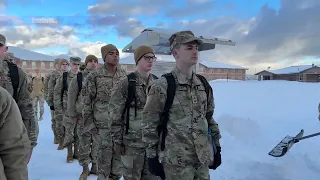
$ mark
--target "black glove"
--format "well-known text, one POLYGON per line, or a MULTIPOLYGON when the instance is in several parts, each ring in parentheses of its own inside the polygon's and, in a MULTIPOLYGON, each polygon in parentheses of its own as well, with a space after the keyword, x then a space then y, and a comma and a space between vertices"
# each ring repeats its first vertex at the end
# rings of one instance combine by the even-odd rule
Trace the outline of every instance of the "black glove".
POLYGON ((158 160, 158 156, 153 158, 148 158, 148 167, 151 174, 156 176, 160 176, 163 180, 165 179, 165 175, 164 170, 162 165, 158 160))
POLYGON ((214 161, 212 166, 209 166, 209 169, 214 169, 214 170, 218 168, 221 164, 221 147, 217 147, 217 152, 214 156, 214 161))
POLYGON ((54 112, 54 106, 50 106, 50 110, 53 110, 54 112))

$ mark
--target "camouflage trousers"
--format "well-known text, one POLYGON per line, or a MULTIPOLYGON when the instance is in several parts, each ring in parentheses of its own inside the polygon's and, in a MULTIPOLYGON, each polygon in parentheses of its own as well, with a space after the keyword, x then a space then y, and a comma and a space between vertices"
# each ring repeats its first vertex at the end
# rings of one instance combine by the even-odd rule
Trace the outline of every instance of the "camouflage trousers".
POLYGON ((114 150, 114 144, 112 138, 110 134, 110 130, 108 129, 99 129, 99 133, 93 136, 95 140, 99 143, 98 160, 97 165, 98 163, 98 179, 96 180, 108 180, 106 179, 113 180, 118 180, 121 178, 122 174, 122 169, 121 156, 116 154, 114 150))
POLYGON ((64 137, 64 146, 70 145, 74 143, 76 144, 74 145, 78 147, 79 141, 78 135, 77 132, 78 126, 79 128, 78 121, 80 117, 81 119, 81 116, 78 116, 73 119, 68 116, 64 115, 63 120, 63 125, 65 130, 64 137))
POLYGON ((79 163, 81 166, 90 164, 91 163, 97 163, 98 153, 99 145, 98 147, 98 142, 94 140, 93 136, 90 134, 84 133, 84 130, 82 126, 80 124, 77 129, 77 133, 79 138, 79 163))
POLYGON ((56 126, 56 122, 54 117, 54 113, 56 113, 52 110, 50 110, 51 112, 51 126, 54 136, 57 137, 56 126))
POLYGON ((38 120, 38 106, 40 106, 40 115, 43 115, 44 111, 44 96, 36 96, 33 98, 33 102, 34 108, 35 116, 38 120))
POLYGON ((135 148, 127 146, 125 148, 125 155, 121 157, 121 161, 123 165, 123 172, 124 180, 157 180, 158 178, 159 177, 153 175, 149 172, 148 165, 145 148, 135 148))
POLYGON ((165 163, 163 163, 164 173, 165 171, 166 180, 206 180, 210 180, 210 178, 209 169, 207 165, 205 166, 203 165, 199 167, 187 166, 180 165, 176 165, 165 163))
POLYGON ((56 126, 55 128, 58 140, 59 139, 64 138, 65 132, 65 130, 63 124, 63 120, 64 116, 62 111, 55 110, 54 117, 56 126))

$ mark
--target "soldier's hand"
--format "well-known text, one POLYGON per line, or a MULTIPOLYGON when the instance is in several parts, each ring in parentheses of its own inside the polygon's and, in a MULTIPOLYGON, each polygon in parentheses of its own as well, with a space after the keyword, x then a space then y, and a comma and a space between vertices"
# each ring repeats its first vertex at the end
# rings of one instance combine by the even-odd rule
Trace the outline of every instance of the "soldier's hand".
POLYGON ((214 161, 212 166, 209 166, 209 169, 214 169, 214 170, 218 168, 221 164, 222 163, 221 156, 221 147, 217 146, 217 152, 214 156, 214 161))

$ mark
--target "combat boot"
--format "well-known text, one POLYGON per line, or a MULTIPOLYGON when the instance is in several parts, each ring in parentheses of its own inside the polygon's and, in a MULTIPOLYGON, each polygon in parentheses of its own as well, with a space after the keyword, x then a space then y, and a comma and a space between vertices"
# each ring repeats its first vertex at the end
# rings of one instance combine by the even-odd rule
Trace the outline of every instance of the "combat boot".
POLYGON ((74 143, 74 152, 73 157, 74 159, 78 159, 78 147, 77 143, 74 143))
POLYGON ((97 164, 96 163, 92 163, 91 170, 90 169, 90 174, 98 175, 97 174, 97 169, 98 171, 97 164))
POLYGON ((64 142, 63 138, 60 138, 59 140, 59 144, 57 150, 63 150, 64 149, 63 142, 64 142))
POLYGON ((87 180, 87 179, 89 175, 89 170, 88 165, 83 165, 83 170, 80 176, 79 180, 87 180))
POLYGON ((67 163, 72 163, 73 161, 73 156, 72 145, 69 145, 67 148, 67 163))

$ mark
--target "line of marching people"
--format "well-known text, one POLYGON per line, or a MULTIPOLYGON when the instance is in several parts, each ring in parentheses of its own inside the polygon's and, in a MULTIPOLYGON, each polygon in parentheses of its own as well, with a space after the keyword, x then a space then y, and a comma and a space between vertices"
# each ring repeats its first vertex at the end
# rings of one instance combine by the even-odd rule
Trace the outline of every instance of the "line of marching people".
POLYGON ((52 120, 52 128, 54 136, 54 144, 58 144, 57 150, 61 150, 67 147, 67 152, 66 161, 70 164, 74 159, 78 159, 80 164, 85 168, 81 178, 85 179, 90 174, 97 174, 97 164, 96 166, 97 150, 98 146, 91 136, 87 136, 83 134, 84 127, 82 117, 82 112, 81 93, 82 83, 90 71, 94 70, 98 65, 98 58, 93 55, 88 55, 85 60, 84 66, 83 64, 81 68, 81 59, 78 57, 71 57, 70 61, 61 58, 55 60, 55 65, 56 70, 46 76, 44 88, 45 94, 45 100, 50 107, 52 120), (88 165, 92 163, 91 171, 89 171, 88 165))
POLYGON ((70 163, 77 158, 83 169, 79 180, 85 180, 91 174, 98 174, 98 180, 118 180, 123 176, 125 180, 158 179, 158 178, 172 180, 180 179, 189 180, 197 179, 202 180, 210 180, 209 169, 215 169, 221 165, 221 159, 220 132, 217 124, 213 118, 214 104, 211 86, 203 76, 194 73, 193 68, 198 61, 198 47, 203 42, 190 31, 183 31, 173 34, 169 40, 171 50, 176 62, 176 68, 171 72, 158 77, 150 73, 157 58, 152 48, 142 45, 135 50, 134 55, 136 70, 129 74, 119 65, 119 51, 114 45, 110 44, 101 47, 101 53, 105 64, 99 67, 97 57, 90 55, 85 58, 85 68, 82 72, 78 72, 81 59, 77 57, 71 57, 69 62, 65 59, 56 59, 55 64, 56 70, 49 75, 45 81, 46 100, 52 113, 52 128, 54 135, 54 143, 58 145, 57 150, 67 148, 66 162, 70 163), (93 163, 90 170, 89 163, 93 163))
MULTIPOLYGON (((220 132, 217 124, 213 118, 214 104, 212 89, 206 79, 192 70, 194 66, 198 61, 198 48, 202 43, 201 39, 196 38, 191 31, 181 31, 172 35, 169 39, 170 49, 176 61, 176 66, 171 72, 158 77, 150 73, 154 63, 157 59, 152 48, 142 45, 135 49, 134 56, 136 70, 129 74, 119 65, 119 49, 111 44, 100 47, 104 65, 98 67, 98 58, 92 55, 87 56, 85 60, 85 68, 79 73, 80 57, 71 57, 69 61, 65 59, 55 59, 55 66, 56 70, 46 77, 43 90, 45 95, 45 100, 50 107, 54 140, 58 150, 67 148, 66 161, 70 163, 77 158, 83 169, 79 179, 84 180, 91 174, 98 174, 98 180, 118 180, 123 176, 125 180, 156 179, 160 178, 170 180, 182 179, 187 180, 210 180, 209 169, 217 169, 221 163, 221 157, 220 132)), ((31 156, 33 148, 37 145, 38 129, 38 124, 30 93, 35 88, 27 85, 28 80, 23 71, 8 60, 0 62, 0 85, 6 89, 6 94, 0 87, 0 114, 0 179, 20 180, 27 179, 27 164, 31 156), (16 113, 19 109, 21 114, 16 113)), ((6 51, 5 40, 4 36, 0 36, 0 58, 6 51)))

